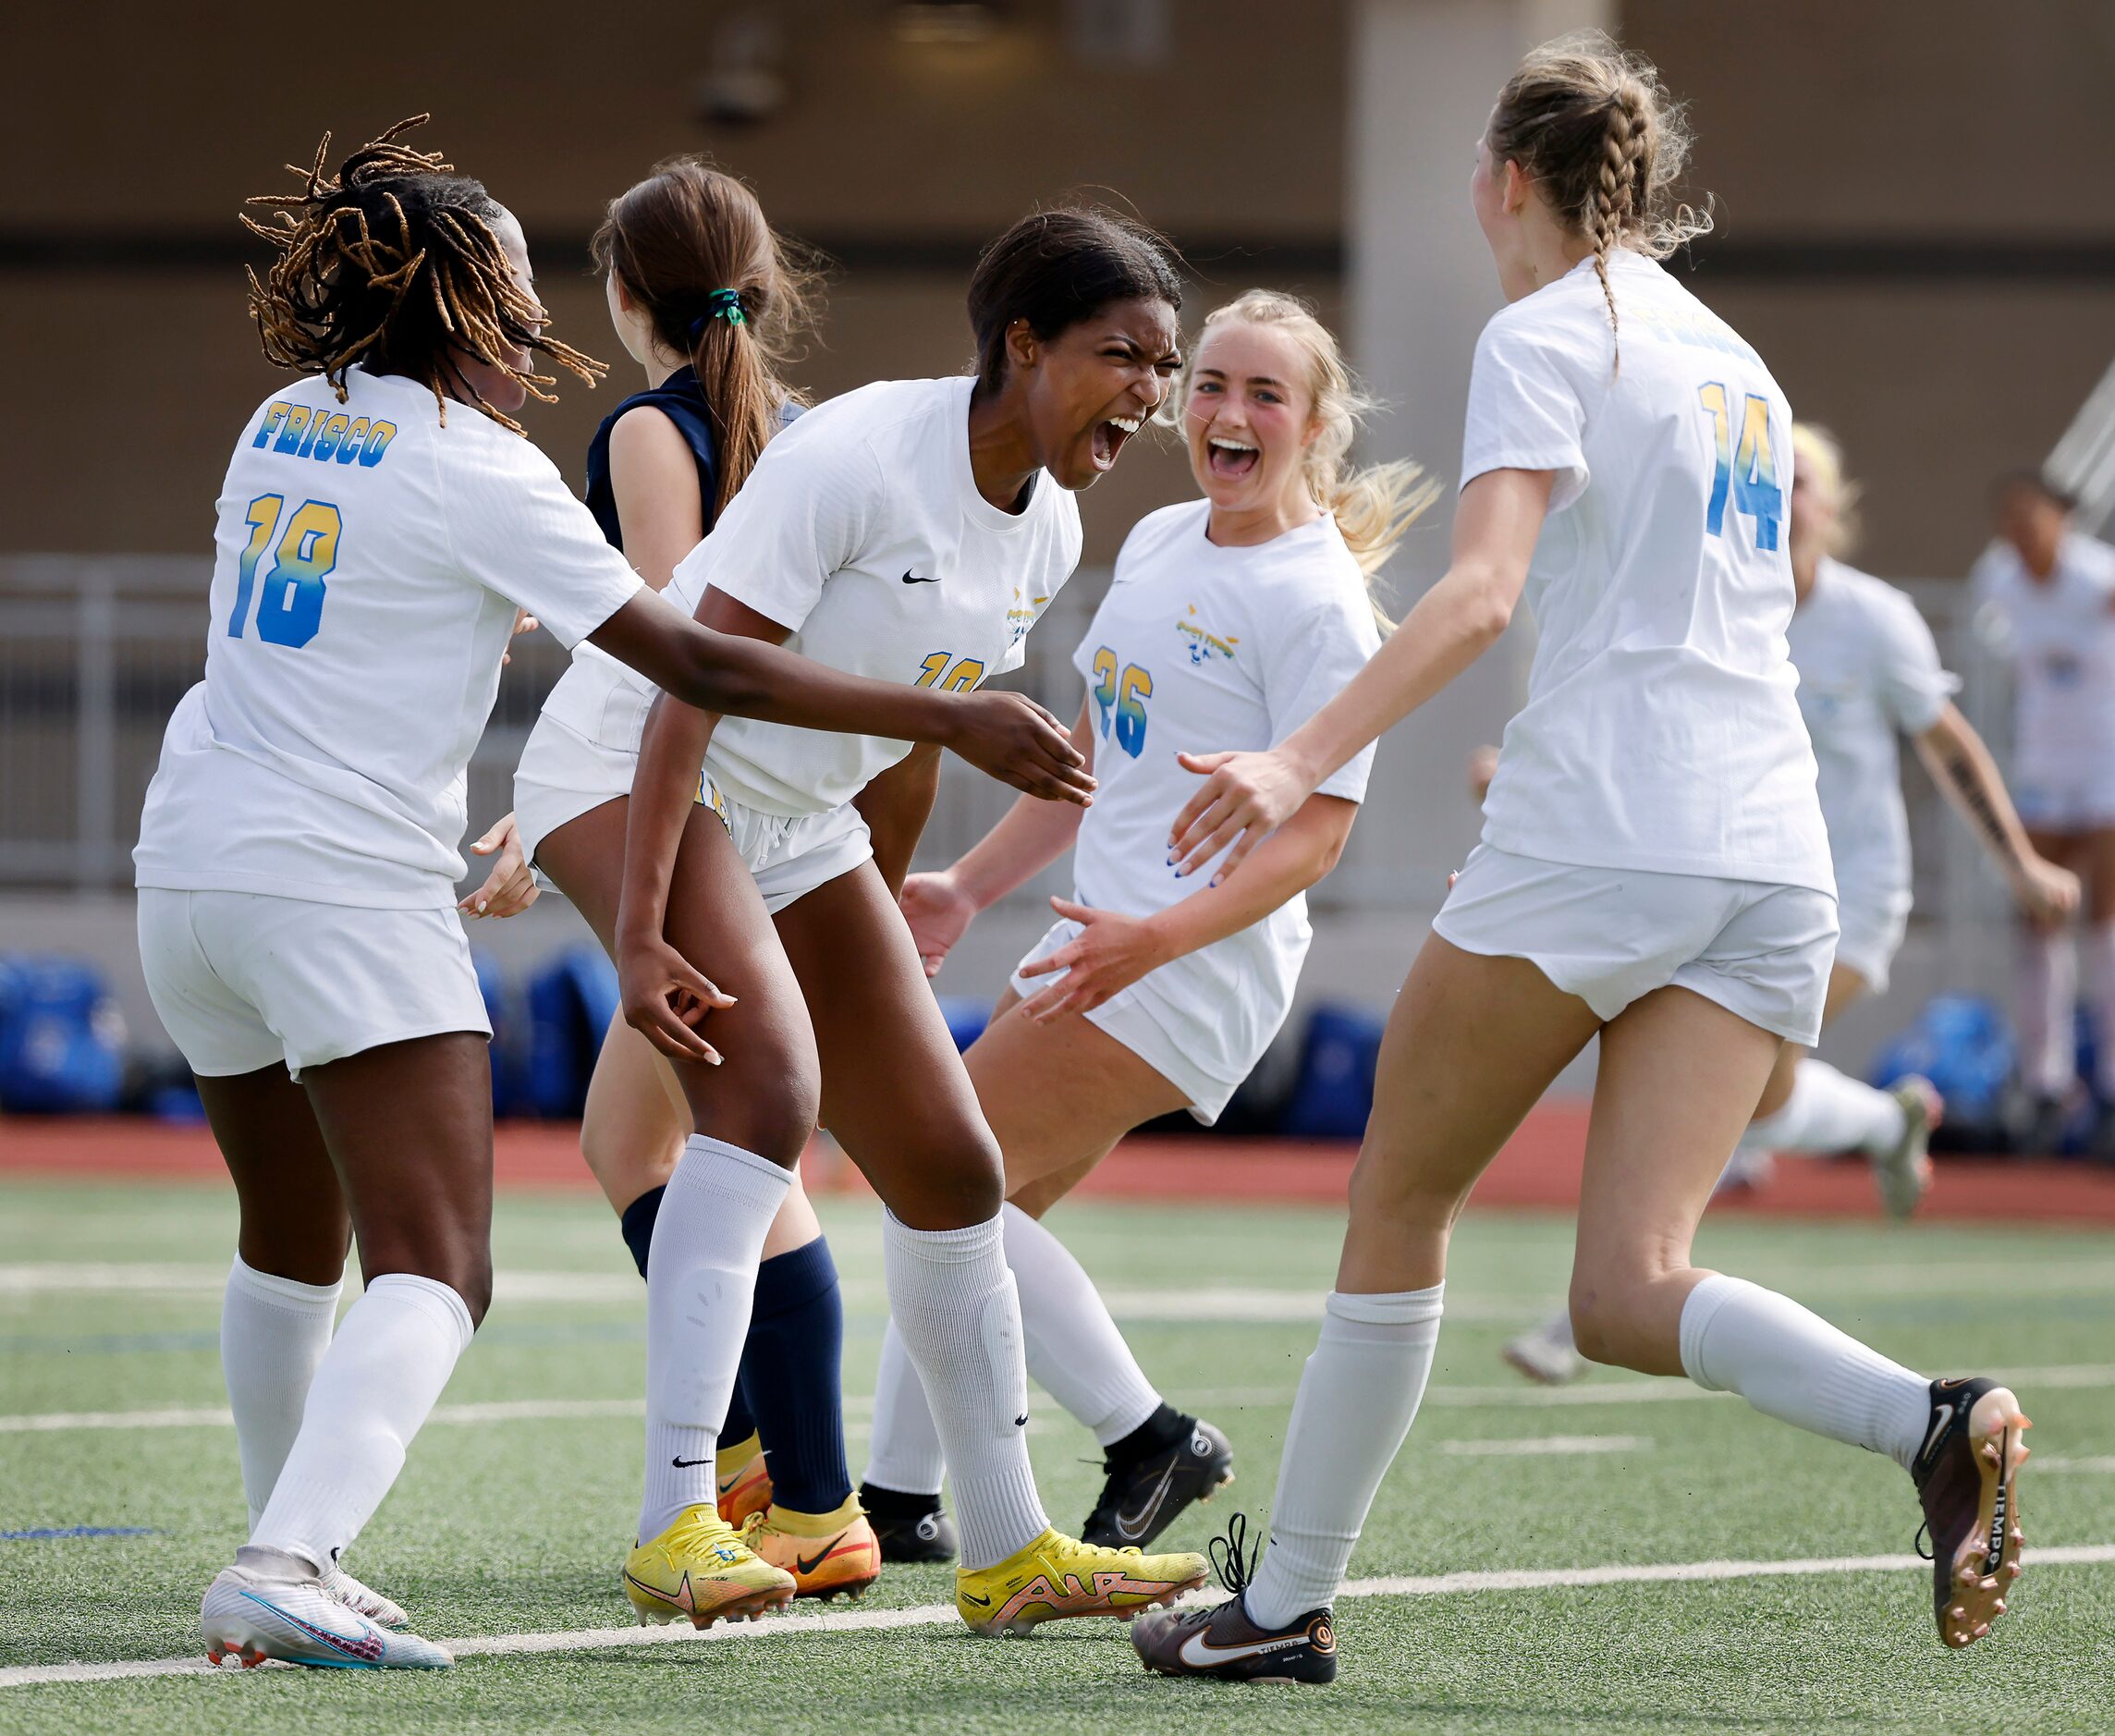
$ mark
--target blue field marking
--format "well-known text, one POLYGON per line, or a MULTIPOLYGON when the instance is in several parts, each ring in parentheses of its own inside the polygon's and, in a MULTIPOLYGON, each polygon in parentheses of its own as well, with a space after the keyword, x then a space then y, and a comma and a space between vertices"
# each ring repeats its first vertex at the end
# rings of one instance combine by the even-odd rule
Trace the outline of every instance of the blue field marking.
POLYGON ((159 1534, 153 1527, 108 1527, 78 1525, 65 1528, 39 1528, 0 1532, 0 1541, 50 1540, 94 1537, 120 1537, 159 1534))

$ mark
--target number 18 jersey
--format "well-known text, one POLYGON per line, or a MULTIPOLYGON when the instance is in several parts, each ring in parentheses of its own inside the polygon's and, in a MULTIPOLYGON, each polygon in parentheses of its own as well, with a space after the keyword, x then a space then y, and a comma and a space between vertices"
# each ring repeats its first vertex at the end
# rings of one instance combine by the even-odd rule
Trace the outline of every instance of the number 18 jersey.
POLYGON ((1498 312, 1481 336, 1472 373, 1461 482, 1501 468, 1553 472, 1549 508, 1530 564, 1525 594, 1540 633, 1525 703, 1508 727, 1485 810, 1485 842, 1511 854, 1564 863, 1835 889, 1828 849, 1786 638, 1794 601, 1788 553, 1791 417, 1783 394, 1754 350, 1656 263, 1621 249, 1608 263, 1620 328, 1615 335, 1593 260, 1498 312))
POLYGON ((442 425, 434 396, 419 383, 352 370, 344 403, 324 378, 303 379, 260 405, 238 443, 218 504, 204 677, 173 714, 142 816, 135 878, 141 887, 252 892, 373 909, 447 907, 461 874, 467 764, 490 714, 517 606, 530 610, 568 647, 596 629, 642 587, 539 448, 461 403, 442 425))

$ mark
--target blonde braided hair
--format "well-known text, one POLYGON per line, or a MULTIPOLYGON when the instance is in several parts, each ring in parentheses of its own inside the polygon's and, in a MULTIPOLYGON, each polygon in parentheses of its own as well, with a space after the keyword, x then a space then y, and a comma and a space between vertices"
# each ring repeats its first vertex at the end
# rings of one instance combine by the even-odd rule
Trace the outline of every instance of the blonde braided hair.
POLYGON ((1650 61, 1624 51, 1601 32, 1584 32, 1542 44, 1528 55, 1500 93, 1487 128, 1486 143, 1494 163, 1511 161, 1535 184, 1559 220, 1593 245, 1595 269, 1608 307, 1612 336, 1619 327, 1608 262, 1619 246, 1658 259, 1711 226, 1709 214, 1673 202, 1672 189, 1686 164, 1691 140, 1681 109, 1673 103, 1650 61))

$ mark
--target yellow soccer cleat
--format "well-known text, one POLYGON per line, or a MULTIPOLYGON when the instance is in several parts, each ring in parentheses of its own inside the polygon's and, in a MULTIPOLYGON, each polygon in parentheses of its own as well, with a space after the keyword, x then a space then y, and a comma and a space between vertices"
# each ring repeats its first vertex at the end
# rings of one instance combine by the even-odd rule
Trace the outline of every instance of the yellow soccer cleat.
POLYGON ((1192 1552, 1144 1556, 1136 1547, 1112 1548, 1091 1546, 1047 1529, 1011 1558, 992 1568, 977 1571, 957 1570, 958 1608, 967 1625, 979 1632, 1021 1634, 1048 1620, 1110 1615, 1128 1620, 1141 1609, 1171 1604, 1185 1592, 1203 1584, 1209 1570, 1205 1557, 1192 1552))
POLYGON ((631 1549, 624 1571, 624 1586, 642 1625, 687 1620, 702 1630, 721 1619, 743 1619, 785 1608, 796 1594, 792 1576, 752 1553, 735 1531, 719 1519, 712 1508, 701 1503, 686 1509, 662 1534, 631 1549))
POLYGON ((715 1485, 719 1517, 729 1525, 739 1529, 752 1514, 763 1512, 772 1504, 773 1485, 760 1436, 753 1432, 747 1439, 731 1448, 720 1448, 715 1454, 715 1485))
POLYGON ((775 1505, 749 1518, 742 1529, 743 1542, 756 1556, 792 1575, 798 1597, 831 1600, 840 1595, 858 1598, 881 1576, 882 1559, 877 1538, 855 1493, 831 1513, 806 1514, 775 1505))

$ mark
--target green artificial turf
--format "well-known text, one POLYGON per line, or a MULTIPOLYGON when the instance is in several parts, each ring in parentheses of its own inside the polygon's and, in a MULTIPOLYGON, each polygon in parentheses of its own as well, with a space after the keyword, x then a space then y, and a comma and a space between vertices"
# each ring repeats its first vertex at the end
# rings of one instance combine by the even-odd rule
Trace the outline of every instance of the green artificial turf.
MULTIPOLYGON (((1923 1575, 1900 1571, 1348 1598, 1339 1608, 1343 1674, 1330 1689, 1235 1688, 1147 1679, 1115 1623, 1065 1624, 1022 1643, 978 1640, 949 1623, 882 1632, 786 1635, 524 1657, 468 1657, 437 1677, 285 1671, 0 1688, 0 1730, 338 1730, 353 1718, 390 1730, 693 1728, 740 1730, 1799 1730, 2115 1729, 2115 1563, 2032 1566, 2035 1546, 2115 1543, 2115 1476, 2107 1468, 2029 1469, 2022 1486, 2031 1559, 2012 1617, 1962 1655, 1938 1646, 1923 1575)), ((1919 1519, 1906 1479, 1891 1463, 1797 1434, 1730 1400, 1637 1394, 1638 1376, 1598 1370, 1585 1386, 1632 1388, 1614 1403, 1537 1402, 1497 1360, 1498 1344, 1562 1293, 1570 1228, 1555 1217, 1473 1214, 1459 1233, 1435 1388, 1352 1561, 1354 1576, 1901 1554, 1919 1519), (1533 1456, 1451 1454, 1449 1441, 1633 1436, 1620 1451, 1533 1456)), ((2015 1372, 2044 1460, 2105 1460, 2114 1448, 2115 1257, 2106 1234, 1722 1220, 1707 1224, 1699 1260, 1785 1289, 1889 1353, 1933 1372, 2015 1372)), ((625 1413, 434 1423, 348 1564, 406 1605, 432 1640, 627 1626, 616 1572, 634 1519, 642 1423, 625 1413)), ((0 1417, 219 1406, 216 1289, 233 1242, 231 1203, 220 1188, 0 1181, 0 1417)), ((0 1540, 0 1668, 190 1655, 199 1592, 239 1540, 243 1511, 231 1430, 195 1426, 0 1429, 0 1530, 145 1527, 151 1535, 0 1540)), ((1335 1259, 1341 1215, 1297 1207, 1067 1206, 1051 1219, 1114 1299, 1139 1357, 1174 1401, 1215 1419, 1236 1442, 1239 1483, 1166 1539, 1198 1548, 1236 1507, 1265 1517, 1291 1396, 1335 1259)), ((503 1293, 442 1403, 637 1400, 643 1371, 642 1296, 609 1216, 592 1195, 503 1196, 495 1232, 503 1293)), ((883 1309, 874 1208, 832 1201, 824 1214, 846 1283, 851 1464, 861 1469, 883 1309)), ((1076 1527, 1100 1482, 1092 1438, 1039 1400, 1031 1444, 1053 1520, 1076 1527)), ((951 1595, 949 1572, 892 1568, 862 1608, 928 1606, 951 1595)))

